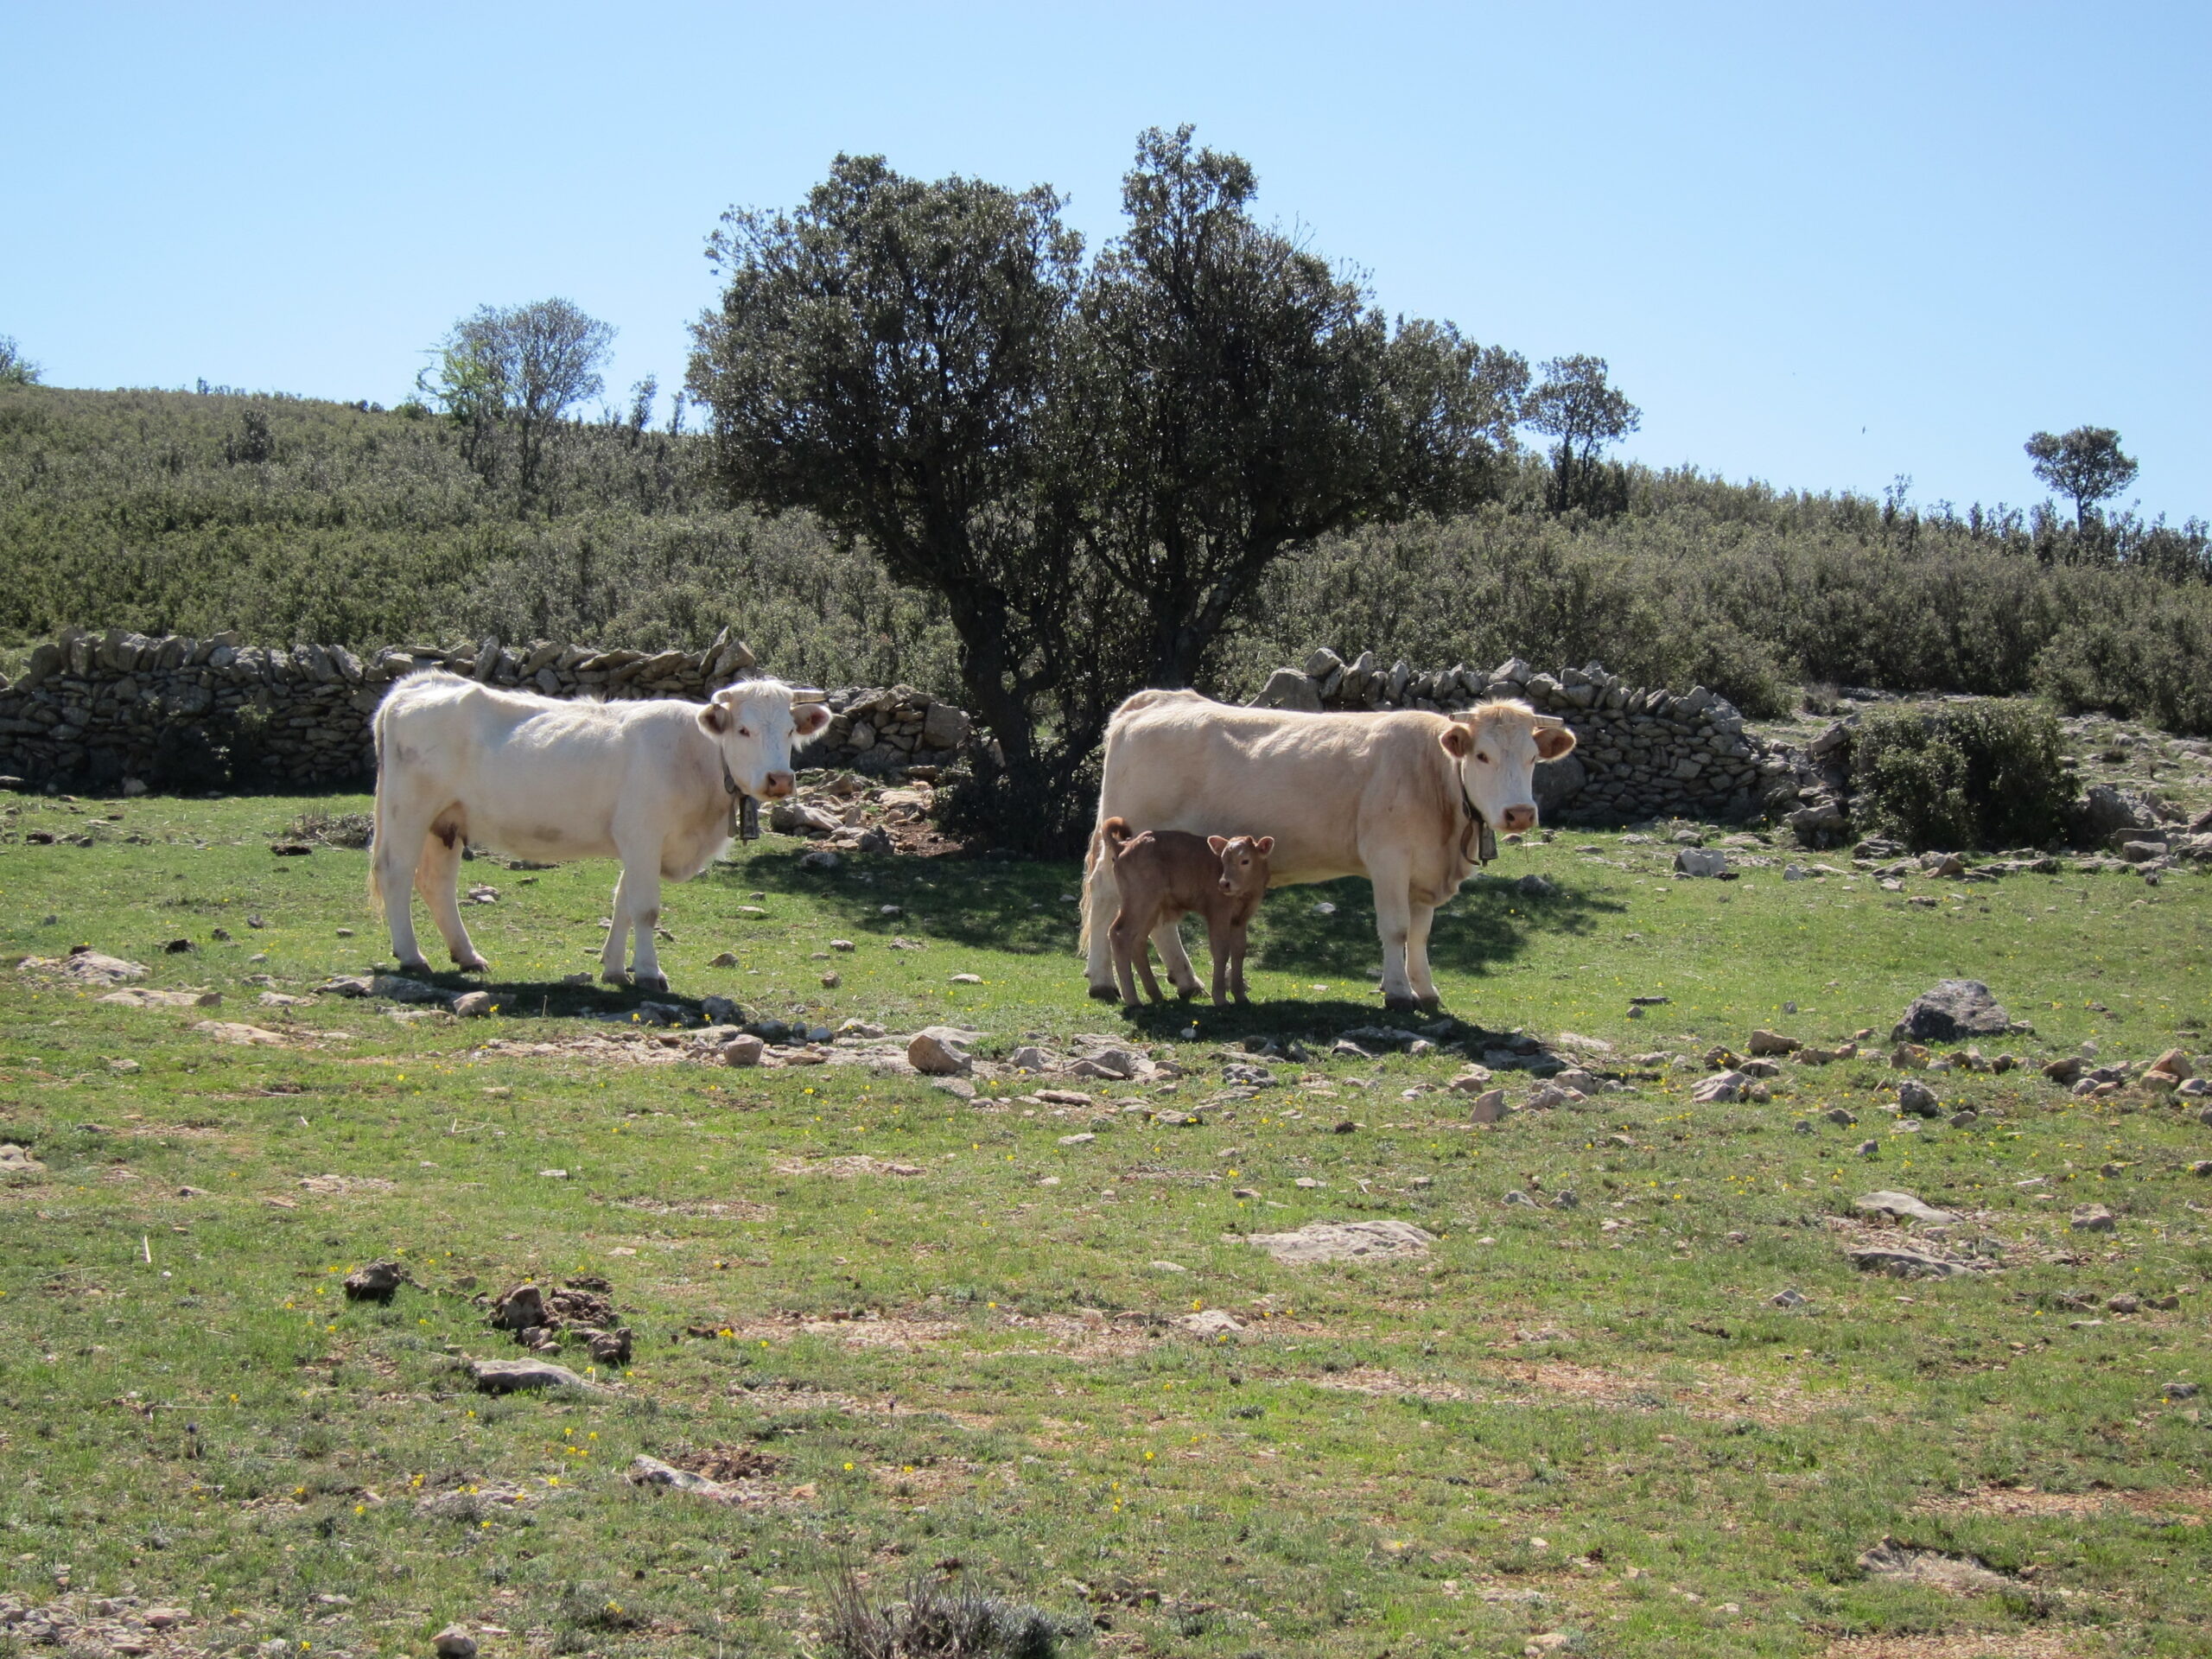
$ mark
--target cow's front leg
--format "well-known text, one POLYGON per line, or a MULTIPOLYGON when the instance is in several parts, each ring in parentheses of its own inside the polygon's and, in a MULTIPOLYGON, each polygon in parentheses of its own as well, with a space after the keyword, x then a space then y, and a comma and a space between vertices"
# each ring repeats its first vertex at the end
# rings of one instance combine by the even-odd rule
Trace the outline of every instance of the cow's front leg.
POLYGON ((1410 1011, 1421 1006, 1408 972, 1408 947, 1413 927, 1409 873, 1400 861, 1370 861, 1378 933, 1382 952, 1382 991, 1386 1007, 1395 1011, 1410 1011))
POLYGON ((601 980, 615 985, 626 985, 629 979, 624 965, 624 953, 631 926, 631 896, 633 888, 627 863, 613 890, 609 925, 601 952, 601 980))
MULTIPOLYGON (((636 935, 631 972, 632 982, 641 990, 664 991, 669 988, 658 963, 656 932, 661 912, 660 848, 654 846, 650 858, 634 864, 626 860, 623 881, 629 900, 628 916, 636 935)), ((620 941, 618 935, 616 944, 619 957, 620 941)))
POLYGON ((1433 981, 1428 954, 1429 938, 1436 906, 1414 902, 1410 905, 1408 944, 1408 976, 1413 992, 1423 1007, 1433 1009, 1440 1005, 1440 996, 1433 981))

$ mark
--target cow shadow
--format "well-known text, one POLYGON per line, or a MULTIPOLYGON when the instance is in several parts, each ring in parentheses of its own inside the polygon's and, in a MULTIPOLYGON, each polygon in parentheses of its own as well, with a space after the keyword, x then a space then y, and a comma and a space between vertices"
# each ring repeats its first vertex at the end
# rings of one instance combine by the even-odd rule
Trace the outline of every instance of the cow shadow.
MULTIPOLYGON (((1556 883, 1549 893, 1526 892, 1516 881, 1471 880, 1435 916, 1429 944, 1430 962, 1435 969, 1480 976, 1516 960, 1539 935, 1580 936, 1591 932, 1603 918, 1625 913, 1624 904, 1556 883)), ((1329 978, 1372 979, 1379 971, 1380 954, 1371 884, 1360 877, 1313 887, 1279 889, 1271 893, 1253 931, 1249 964, 1268 970, 1329 978)))

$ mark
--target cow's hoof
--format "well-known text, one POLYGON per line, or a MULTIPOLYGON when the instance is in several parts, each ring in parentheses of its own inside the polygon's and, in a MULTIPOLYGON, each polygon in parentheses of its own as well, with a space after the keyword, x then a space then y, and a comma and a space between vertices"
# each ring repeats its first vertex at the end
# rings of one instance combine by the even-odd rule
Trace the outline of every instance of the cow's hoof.
POLYGON ((480 956, 465 958, 455 957, 454 960, 457 971, 488 973, 492 965, 480 956))
POLYGON ((1119 999, 1119 991, 1112 985, 1101 985, 1094 983, 1088 987, 1088 995, 1091 999, 1105 1001, 1112 1001, 1119 999))
POLYGON ((1203 994, 1202 988, 1194 983, 1188 986, 1176 986, 1178 998, 1186 1001, 1197 999, 1203 994))
POLYGON ((668 982, 664 976, 658 975, 638 975, 632 974, 632 982, 637 989, 665 994, 669 988, 668 982))
POLYGON ((1419 1000, 1412 997, 1385 995, 1384 1002, 1386 1011, 1395 1013, 1409 1013, 1419 1012, 1423 1005, 1419 1000))
POLYGON ((432 971, 426 959, 402 960, 397 961, 397 969, 399 973, 410 975, 417 974, 429 976, 432 971))
POLYGON ((627 988, 631 983, 631 977, 626 972, 620 970, 602 971, 600 976, 601 982, 620 988, 627 988))

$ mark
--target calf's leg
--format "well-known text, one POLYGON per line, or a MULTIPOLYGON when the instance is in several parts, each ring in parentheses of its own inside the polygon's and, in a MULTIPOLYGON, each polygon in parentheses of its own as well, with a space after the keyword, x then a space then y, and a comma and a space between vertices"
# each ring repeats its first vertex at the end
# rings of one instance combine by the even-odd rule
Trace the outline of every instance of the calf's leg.
POLYGON ((1152 938, 1160 953, 1161 963, 1179 996, 1187 1000, 1199 995, 1201 988, 1183 942, 1179 925, 1183 912, 1168 912, 1153 931, 1152 938))
POLYGON ((1225 918, 1210 915, 1207 918, 1209 953, 1211 959, 1211 993, 1212 1003, 1217 1007, 1227 1005, 1226 988, 1229 983, 1234 927, 1225 918))

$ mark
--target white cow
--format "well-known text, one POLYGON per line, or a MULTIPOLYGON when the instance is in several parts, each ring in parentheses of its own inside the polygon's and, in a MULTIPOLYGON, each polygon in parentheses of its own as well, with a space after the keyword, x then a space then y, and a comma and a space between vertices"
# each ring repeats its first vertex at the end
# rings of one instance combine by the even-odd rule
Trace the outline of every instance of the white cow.
MULTIPOLYGON (((1426 950, 1433 912, 1474 869, 1491 831, 1527 832, 1538 823, 1532 784, 1535 762, 1565 756, 1576 742, 1565 723, 1516 701, 1491 702, 1451 716, 1416 711, 1320 714, 1220 704, 1192 691, 1142 691, 1125 701, 1108 723, 1098 822, 1118 816, 1140 829, 1274 837, 1271 886, 1312 883, 1357 874, 1371 878, 1383 954, 1383 996, 1393 1009, 1437 1005, 1426 950)), ((1091 995, 1116 995, 1109 927, 1116 909, 1110 860, 1103 858, 1094 833, 1084 889, 1084 941, 1091 995)), ((1199 990, 1177 930, 1171 923, 1153 935, 1165 966, 1183 995, 1199 990)))
POLYGON ((662 877, 682 882, 704 870, 733 836, 739 798, 775 798, 792 793, 791 739, 820 731, 831 714, 777 680, 755 680, 725 687, 703 705, 677 701, 568 702, 492 688, 435 670, 403 678, 379 705, 373 725, 378 767, 370 885, 372 903, 381 900, 401 967, 424 968, 411 919, 410 885, 422 894, 456 964, 466 969, 486 969, 462 923, 456 893, 464 842, 546 862, 613 855, 623 862, 602 958, 603 978, 622 984, 625 936, 635 931, 631 979, 642 988, 665 989, 655 945, 662 877))

